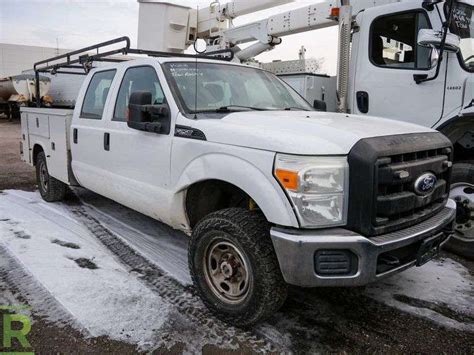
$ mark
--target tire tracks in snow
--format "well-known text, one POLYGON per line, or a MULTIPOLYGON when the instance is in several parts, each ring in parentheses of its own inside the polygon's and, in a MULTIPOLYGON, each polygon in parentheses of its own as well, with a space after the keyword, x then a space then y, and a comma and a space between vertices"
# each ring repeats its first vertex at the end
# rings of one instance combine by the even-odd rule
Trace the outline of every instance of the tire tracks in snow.
POLYGON ((113 232, 106 227, 98 220, 89 214, 79 201, 75 200, 66 202, 72 214, 106 247, 134 272, 140 277, 151 290, 159 294, 162 299, 175 307, 179 313, 186 316, 197 323, 211 341, 217 346, 227 347, 231 344, 241 346, 245 349, 260 353, 275 352, 285 352, 289 350, 286 345, 270 341, 264 336, 252 331, 247 331, 230 326, 212 316, 203 304, 191 286, 184 286, 174 279, 166 274, 158 267, 136 251, 113 232))

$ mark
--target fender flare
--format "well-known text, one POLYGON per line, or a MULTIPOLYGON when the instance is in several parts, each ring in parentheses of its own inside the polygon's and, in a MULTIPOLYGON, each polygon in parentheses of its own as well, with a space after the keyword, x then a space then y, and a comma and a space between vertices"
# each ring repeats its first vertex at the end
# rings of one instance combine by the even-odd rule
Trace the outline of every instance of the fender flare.
POLYGON ((279 225, 298 228, 299 224, 292 207, 285 193, 277 181, 273 176, 270 177, 252 163, 239 157, 225 154, 211 153, 196 158, 187 165, 180 175, 176 188, 176 194, 179 194, 193 184, 208 180, 218 180, 226 182, 239 188, 246 193, 255 201, 262 211, 269 222, 279 225), (225 165, 226 169, 219 169, 225 165))

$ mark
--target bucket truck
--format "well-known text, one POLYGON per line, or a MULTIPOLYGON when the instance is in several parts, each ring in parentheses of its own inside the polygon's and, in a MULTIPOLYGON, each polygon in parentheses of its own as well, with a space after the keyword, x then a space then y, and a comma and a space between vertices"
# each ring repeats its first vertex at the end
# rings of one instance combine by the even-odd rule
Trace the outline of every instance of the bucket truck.
POLYGON ((350 2, 346 0, 324 1, 285 12, 248 24, 233 26, 233 20, 240 16, 292 2, 288 0, 234 1, 228 3, 212 2, 209 7, 196 10, 155 0, 140 0, 140 14, 138 44, 165 51, 182 52, 197 39, 205 40, 209 51, 231 49, 235 52, 235 60, 244 62, 280 44, 285 36, 339 25, 338 66, 337 76, 331 77, 310 72, 311 62, 306 60, 262 64, 263 68, 276 73, 318 109, 382 117, 418 124, 439 130, 451 140, 455 148, 452 196, 457 202, 456 236, 449 244, 450 248, 470 258, 474 257, 474 33, 474 0, 359 0, 350 2))

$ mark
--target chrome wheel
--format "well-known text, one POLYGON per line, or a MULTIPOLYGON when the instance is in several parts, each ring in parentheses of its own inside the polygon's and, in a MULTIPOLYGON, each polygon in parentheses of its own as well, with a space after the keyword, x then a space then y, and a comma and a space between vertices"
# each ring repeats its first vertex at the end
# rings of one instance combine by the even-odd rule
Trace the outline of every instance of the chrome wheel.
POLYGON ((44 161, 42 161, 40 162, 39 171, 39 178, 42 190, 45 191, 49 190, 48 189, 48 185, 49 175, 46 164, 44 161))
POLYGON ((237 304, 244 301, 249 292, 251 279, 248 266, 245 258, 240 250, 233 244, 225 240, 221 239, 210 244, 205 254, 204 266, 206 282, 214 294, 220 299, 226 303, 233 304, 237 304))
POLYGON ((456 236, 465 239, 474 240, 474 185, 462 182, 460 183, 453 184, 451 188, 450 197, 456 202, 457 208, 455 227, 456 236))

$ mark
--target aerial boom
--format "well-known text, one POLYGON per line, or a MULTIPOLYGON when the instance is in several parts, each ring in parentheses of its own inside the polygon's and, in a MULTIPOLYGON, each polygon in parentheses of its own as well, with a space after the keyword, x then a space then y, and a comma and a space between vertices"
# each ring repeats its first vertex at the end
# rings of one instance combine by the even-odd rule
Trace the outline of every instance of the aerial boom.
MULTIPOLYGON (((263 0, 243 1, 235 0, 222 4, 217 0, 211 2, 209 6, 201 9, 194 9, 165 1, 153 0, 137 0, 140 4, 140 13, 138 37, 138 47, 160 51, 183 52, 197 39, 202 39, 206 41, 209 51, 234 48, 236 53, 236 57, 243 61, 250 58, 249 54, 255 56, 281 43, 281 37, 338 25, 338 17, 340 8, 344 5, 349 5, 349 0, 327 0, 285 12, 251 23, 240 26, 233 26, 233 20, 241 16, 293 2, 295 0, 263 0), (240 54, 237 45, 255 41, 259 42, 252 49, 240 54)), ((350 3, 351 13, 355 15, 365 9, 401 1, 402 0, 356 0, 350 3)))

